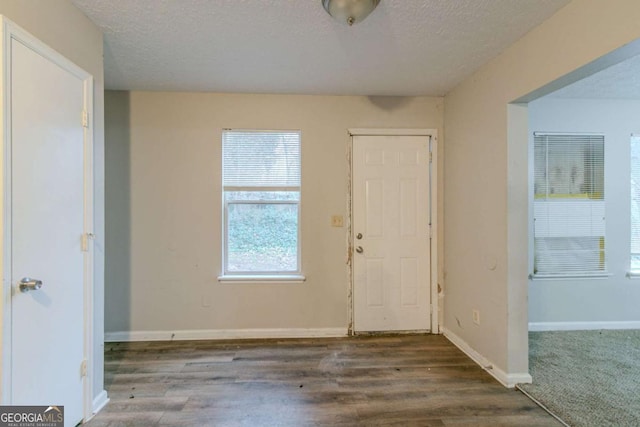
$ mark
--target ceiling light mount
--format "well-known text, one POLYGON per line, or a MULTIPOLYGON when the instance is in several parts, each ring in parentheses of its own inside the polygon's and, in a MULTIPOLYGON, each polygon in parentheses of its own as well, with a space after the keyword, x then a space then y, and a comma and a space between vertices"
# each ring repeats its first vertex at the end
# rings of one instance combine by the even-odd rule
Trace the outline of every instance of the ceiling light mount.
POLYGON ((377 7, 381 0, 322 0, 323 7, 330 15, 339 21, 346 23, 350 26, 363 20, 377 7))

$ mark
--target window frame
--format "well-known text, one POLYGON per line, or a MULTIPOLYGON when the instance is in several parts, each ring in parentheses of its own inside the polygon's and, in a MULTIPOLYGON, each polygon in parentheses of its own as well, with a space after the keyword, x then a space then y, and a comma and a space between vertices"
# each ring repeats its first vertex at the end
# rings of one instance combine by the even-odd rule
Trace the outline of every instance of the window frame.
MULTIPOLYGON (((605 134, 599 133, 565 132, 543 132, 535 131, 531 143, 530 197, 531 203, 530 211, 531 219, 531 264, 532 271, 528 277, 533 280, 551 280, 594 279, 612 276, 608 270, 608 263, 607 256, 609 251, 607 246, 608 242, 606 228, 606 213, 605 214, 604 233, 602 237, 604 244, 602 251, 603 257, 603 270, 591 270, 549 273, 551 272, 540 273, 536 271, 536 246, 535 242, 536 238, 535 229, 536 215, 535 217, 536 205, 539 202, 536 196, 535 185, 536 170, 535 169, 535 146, 537 137, 591 137, 602 138, 602 180, 602 199, 603 207, 606 212, 607 201, 605 187, 606 189, 606 151, 607 147, 605 134)), ((553 197, 548 196, 544 198, 544 203, 563 203, 563 201, 570 201, 571 197, 563 198, 559 198, 553 202, 553 197)), ((548 158, 546 158, 547 165, 546 168, 548 174, 548 158)))
POLYGON ((629 174, 629 187, 630 185, 629 200, 629 221, 630 228, 629 233, 630 237, 629 246, 629 259, 627 277, 636 279, 640 279, 640 269, 632 269, 634 255, 635 256, 640 258, 640 253, 633 253, 633 241, 631 233, 633 226, 632 204, 633 202, 633 188, 632 183, 634 174, 633 173, 634 168, 632 150, 634 144, 640 144, 640 134, 636 133, 632 133, 630 136, 629 153, 629 161, 630 165, 629 174))
MULTIPOLYGON (((222 150, 224 150, 224 135, 228 132, 266 134, 271 133, 294 133, 298 134, 300 170, 300 186, 228 186, 224 186, 224 174, 222 177, 221 193, 222 199, 222 273, 218 278, 219 282, 269 283, 276 282, 303 282, 307 279, 302 273, 302 229, 301 225, 302 209, 302 132, 298 130, 256 130, 234 129, 224 129, 221 134, 222 150), (293 271, 282 270, 274 271, 229 271, 228 266, 229 257, 228 253, 229 245, 228 233, 229 219, 229 205, 249 205, 292 205, 297 207, 297 220, 296 239, 297 243, 296 260, 297 269, 293 271), (227 193, 234 192, 258 193, 277 192, 286 192, 297 193, 297 200, 266 200, 255 197, 241 200, 228 200, 227 193)), ((224 151, 221 160, 221 171, 224 173, 224 151)))

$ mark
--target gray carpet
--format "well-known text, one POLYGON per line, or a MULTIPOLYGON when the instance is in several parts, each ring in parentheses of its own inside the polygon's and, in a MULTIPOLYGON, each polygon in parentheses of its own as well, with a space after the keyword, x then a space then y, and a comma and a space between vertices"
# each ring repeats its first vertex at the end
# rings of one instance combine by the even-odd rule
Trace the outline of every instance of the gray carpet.
POLYGON ((544 405, 572 427, 640 426, 640 330, 620 330, 614 331, 604 330, 598 331, 530 332, 530 369, 534 383, 519 386, 527 393, 544 405))

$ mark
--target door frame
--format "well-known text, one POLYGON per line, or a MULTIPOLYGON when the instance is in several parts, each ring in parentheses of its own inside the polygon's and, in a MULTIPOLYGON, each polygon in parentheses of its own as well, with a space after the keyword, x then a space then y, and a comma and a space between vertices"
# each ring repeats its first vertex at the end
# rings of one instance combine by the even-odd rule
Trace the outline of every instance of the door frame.
POLYGON ((2 113, 0 117, 0 176, 2 188, 0 196, 0 270, 3 282, 0 309, 0 318, 2 322, 0 344, 1 377, 0 404, 10 404, 12 381, 11 365, 12 295, 16 290, 11 281, 12 184, 11 158, 12 154, 11 125, 11 93, 9 89, 11 82, 11 40, 17 40, 37 53, 83 81, 84 89, 84 108, 86 115, 78 111, 78 122, 84 125, 84 230, 87 249, 84 253, 84 299, 83 316, 84 320, 83 347, 86 373, 83 382, 83 417, 86 422, 93 414, 93 384, 94 380, 93 327, 94 305, 93 297, 94 247, 93 231, 94 227, 94 195, 93 191, 94 175, 93 99, 94 83, 93 76, 41 41, 6 18, 0 15, 0 59, 2 63, 0 70, 2 113))
POLYGON ((347 208, 348 216, 347 220, 348 248, 349 289, 348 295, 349 321, 348 331, 349 335, 355 335, 354 326, 354 277, 353 266, 354 240, 352 223, 353 217, 353 137, 358 136, 424 136, 430 138, 430 179, 429 186, 430 195, 429 199, 431 224, 430 253, 430 275, 429 282, 431 315, 431 334, 440 334, 439 314, 438 269, 438 190, 438 146, 437 129, 408 129, 378 128, 353 128, 348 130, 349 139, 348 146, 348 204, 347 208))

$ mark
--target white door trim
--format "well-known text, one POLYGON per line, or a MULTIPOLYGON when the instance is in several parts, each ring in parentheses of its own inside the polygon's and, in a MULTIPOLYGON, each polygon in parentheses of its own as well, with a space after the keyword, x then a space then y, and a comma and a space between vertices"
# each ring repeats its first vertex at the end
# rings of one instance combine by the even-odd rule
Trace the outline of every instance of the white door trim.
MULTIPOLYGON (((0 42, 2 66, 0 70, 2 113, 0 120, 1 145, 0 150, 0 176, 2 180, 2 191, 0 195, 0 233, 1 245, 0 266, 3 282, 0 308, 2 321, 0 355, 2 369, 1 374, 0 404, 10 404, 11 382, 11 363, 12 297, 13 287, 11 281, 11 230, 12 222, 11 211, 12 189, 11 182, 11 93, 8 89, 11 83, 11 40, 17 40, 84 82, 84 108, 87 114, 87 122, 84 132, 85 155, 84 164, 84 188, 85 198, 84 209, 85 233, 92 235, 94 214, 93 173, 94 168, 93 149, 93 99, 94 81, 91 75, 11 21, 0 15, 0 42)), ((86 362, 86 373, 83 386, 83 419, 88 420, 93 414, 93 400, 92 396, 94 379, 93 364, 94 357, 93 352, 93 280, 94 249, 93 239, 88 239, 84 260, 84 358, 86 362)), ((79 113, 79 124, 82 119, 79 113)))
POLYGON ((382 128, 364 129, 366 128, 356 128, 348 130, 349 135, 353 137, 354 136, 429 136, 434 137, 437 132, 435 129, 404 129, 382 128))
POLYGON ((348 130, 349 137, 348 156, 348 204, 347 208, 348 216, 347 228, 348 236, 349 297, 349 335, 353 334, 354 316, 354 305, 353 294, 354 287, 353 264, 353 243, 354 239, 352 227, 353 209, 353 136, 426 136, 430 137, 431 160, 430 165, 430 202, 431 236, 430 246, 431 258, 430 290, 431 296, 431 333, 440 334, 438 295, 438 207, 437 203, 438 197, 438 184, 437 180, 438 174, 438 146, 437 129, 404 129, 382 128, 378 129, 354 128, 348 130))

